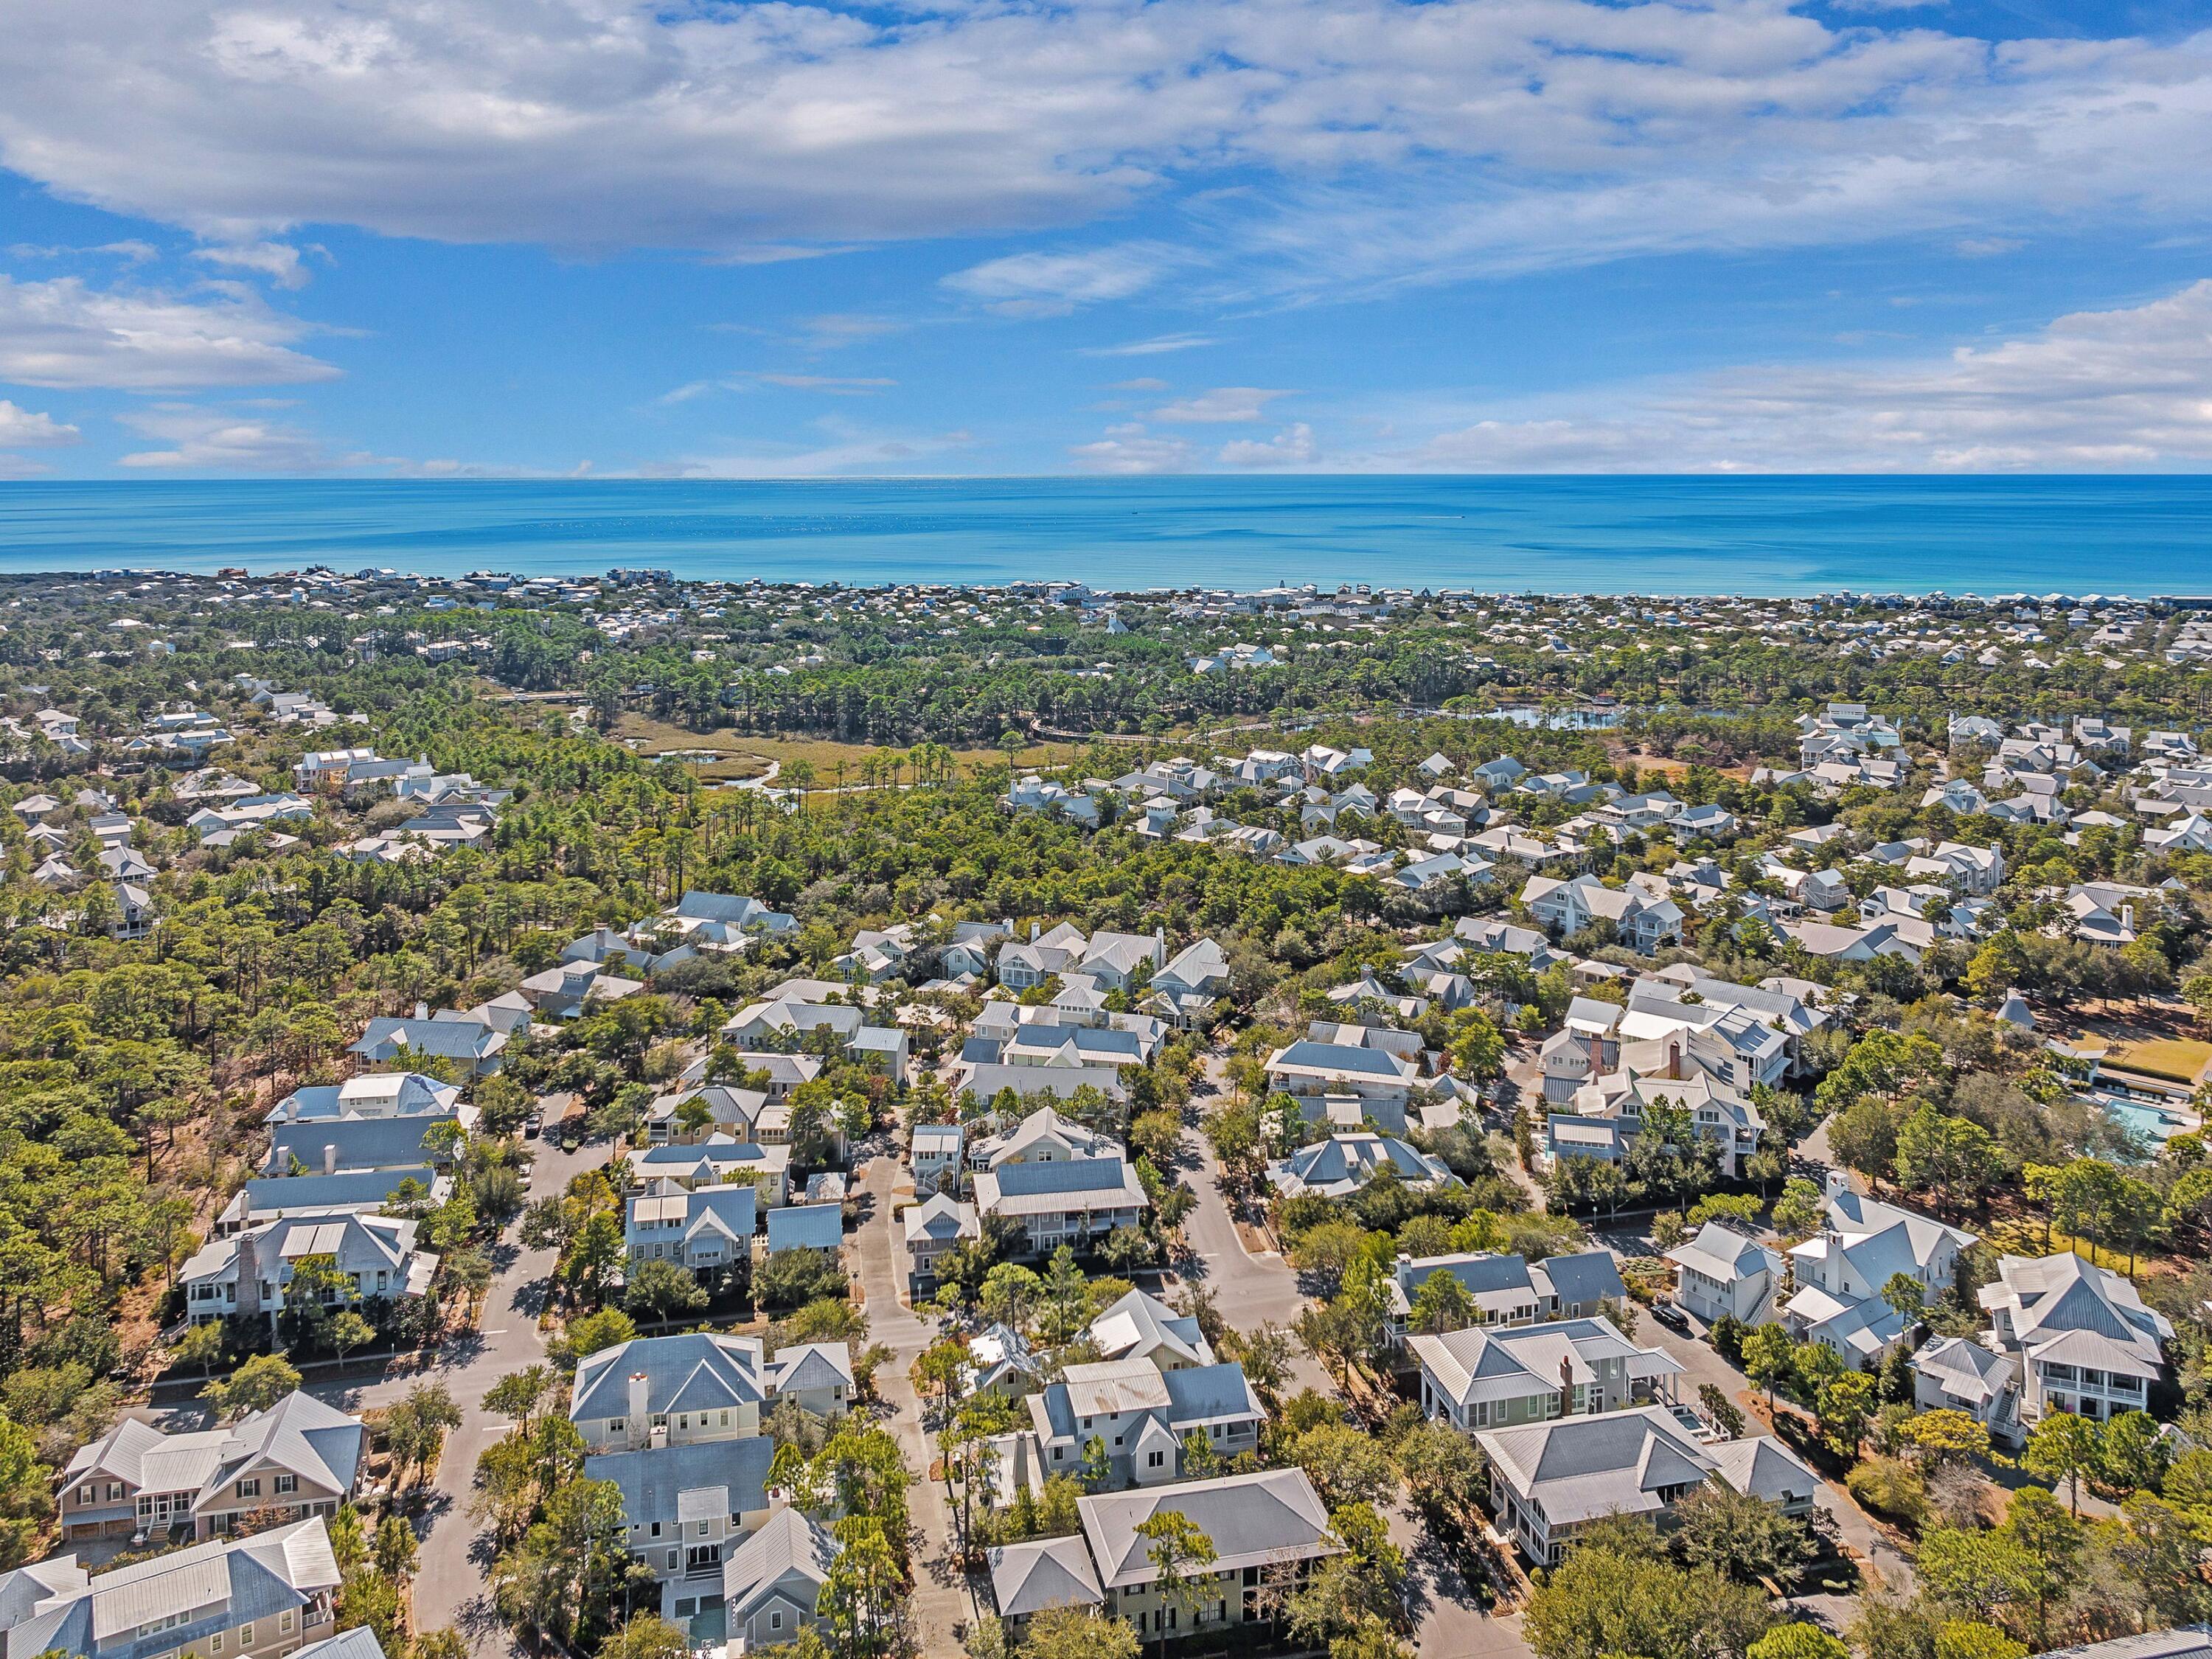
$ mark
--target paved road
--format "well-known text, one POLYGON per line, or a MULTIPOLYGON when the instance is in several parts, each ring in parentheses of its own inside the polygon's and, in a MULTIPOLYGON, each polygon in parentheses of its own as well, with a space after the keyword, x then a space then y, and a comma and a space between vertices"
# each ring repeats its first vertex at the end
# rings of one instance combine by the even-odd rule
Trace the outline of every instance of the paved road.
POLYGON ((870 1341, 886 1346, 892 1354, 876 1371, 878 1392, 894 1413, 888 1423, 919 1480, 910 1497, 911 1519, 921 1535, 915 1556, 915 1588, 908 1606, 923 1654, 956 1654, 961 1650, 954 1628, 972 1617, 965 1577, 952 1553, 952 1526, 943 1485, 927 1479, 935 1448, 921 1421, 921 1404, 908 1376, 912 1360, 935 1340, 938 1328, 908 1311, 898 1300, 905 1273, 904 1252, 891 1226, 890 1200, 899 1166, 887 1137, 860 1149, 867 1160, 858 1188, 868 1206, 858 1235, 860 1275, 867 1308, 870 1341))
MULTIPOLYGON (((1185 1279, 1204 1285, 1213 1296, 1218 1310, 1232 1328, 1249 1333, 1268 1322, 1290 1327, 1309 1304, 1294 1272, 1279 1252, 1249 1253, 1236 1226, 1220 1185, 1220 1168, 1200 1135, 1194 1130, 1186 1133, 1185 1145, 1198 1167, 1184 1171, 1197 1200, 1183 1230, 1194 1259, 1185 1269, 1185 1279)), ((1291 1389, 1311 1387, 1325 1394, 1334 1392, 1327 1374, 1302 1348, 1294 1354, 1291 1367, 1291 1389)))
MULTIPOLYGON (((439 1381, 451 1392, 463 1413, 462 1425, 450 1435, 416 1525, 424 1541, 413 1591, 415 1624, 420 1631, 451 1626, 461 1630, 480 1656, 514 1653, 512 1636, 490 1612, 483 1580, 489 1564, 489 1547, 467 1512, 477 1463, 483 1449, 506 1432, 507 1423, 483 1411, 482 1396, 499 1378, 545 1358, 545 1344, 538 1326, 556 1257, 550 1250, 526 1250, 510 1242, 498 1248, 495 1275, 486 1297, 479 1333, 447 1346, 429 1366, 392 1372, 371 1382, 308 1385, 311 1392, 352 1410, 392 1404, 422 1380, 439 1381)), ((573 1175, 607 1160, 605 1146, 586 1146, 572 1154, 538 1143, 528 1188, 532 1199, 557 1193, 573 1175)))

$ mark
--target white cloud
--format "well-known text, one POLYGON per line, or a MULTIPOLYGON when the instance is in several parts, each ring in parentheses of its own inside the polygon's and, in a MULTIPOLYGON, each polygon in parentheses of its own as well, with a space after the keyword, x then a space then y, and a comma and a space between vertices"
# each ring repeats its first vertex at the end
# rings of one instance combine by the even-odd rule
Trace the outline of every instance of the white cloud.
POLYGON ((1246 387, 1218 387, 1175 402, 1152 411, 1152 420, 1168 424, 1200 424, 1247 422, 1264 420, 1268 402, 1292 394, 1286 391, 1246 387))
POLYGON ((1079 349, 1079 355, 1096 357, 1137 356, 1161 355, 1209 346, 1218 343, 1213 337, 1191 333, 1178 333, 1155 337, 1146 339, 1115 345, 1079 349))
POLYGON ((825 418, 812 424, 829 441, 809 449, 782 445, 720 454, 696 455, 640 467, 639 475, 653 477, 791 477, 842 475, 884 476, 918 475, 938 471, 931 464, 936 459, 970 446, 972 435, 963 430, 921 435, 865 432, 840 419, 825 418))
POLYGON ((20 455, 0 453, 0 480, 21 480, 41 476, 52 471, 46 464, 20 455))
POLYGON ((192 258, 220 266, 259 273, 287 289, 304 288, 311 278, 299 248, 286 243, 264 240, 255 242, 203 247, 193 251, 192 258))
POLYGON ((90 246, 15 244, 6 250, 10 258, 23 259, 100 256, 118 257, 134 265, 152 261, 160 256, 156 248, 142 240, 131 239, 90 246))
POLYGON ((306 325, 234 289, 200 301, 153 289, 94 289, 75 276, 21 283, 0 275, 0 381, 55 388, 106 387, 132 391, 171 391, 198 387, 296 383, 336 378, 337 369, 291 347, 309 331, 306 325))
POLYGON ((878 377, 843 377, 811 374, 759 372, 750 376, 754 381, 786 389, 820 392, 830 395, 865 396, 899 384, 895 379, 878 377))
POLYGON ((1068 453, 1084 471, 1121 475, 1132 475, 1187 471, 1192 466, 1196 454, 1182 438, 1150 435, 1140 422, 1107 428, 1106 435, 1098 441, 1070 447, 1068 453))
POLYGON ((9 400, 0 399, 0 447, 29 447, 72 445, 82 441, 82 434, 76 426, 58 422, 46 414, 25 410, 9 400))
POLYGON ((1643 387, 1612 388, 1583 399, 1587 408, 1553 406, 1486 418, 1446 430, 1406 452, 1366 457, 1359 465, 1374 469, 1485 471, 2092 471, 2199 467, 2212 464, 2212 279, 2130 308, 2063 315, 2034 334, 1922 359, 1901 358, 1846 367, 1761 365, 1643 387))
MULTIPOLYGON (((1081 6, 977 5, 848 11, 797 3, 665 8, 642 0, 485 0, 459 7, 399 0, 112 0, 106 5, 32 8, 0 33, 0 162, 68 196, 243 244, 311 222, 452 240, 683 247, 717 253, 1085 224, 1163 194, 1185 193, 1192 256, 1224 290, 1280 291, 1426 280, 1681 249, 1745 250, 1928 234, 1985 235, 2044 222, 2172 223, 2212 207, 2212 56, 2203 39, 1988 42, 1941 32, 1941 10, 1835 26, 1774 0, 1105 0, 1081 6)), ((977 278, 1009 284, 991 303, 1066 307, 1137 292, 1143 282, 1012 270, 977 278)))
POLYGON ((1009 316, 1039 317, 1065 315, 1084 306, 1128 298, 1151 287, 1161 274, 1166 256, 1158 248, 1134 245, 1066 253, 1024 252, 997 258, 946 276, 943 285, 1009 316))
POLYGON ((121 424, 147 438, 163 441, 168 447, 125 453, 118 464, 133 469, 291 474, 319 473, 376 465, 375 458, 367 454, 334 455, 308 433, 265 418, 184 404, 162 404, 118 416, 121 424))
POLYGON ((1237 440, 1225 444, 1216 457, 1221 465, 1242 469, 1310 468, 1320 459, 1320 453, 1309 424, 1297 422, 1267 441, 1237 440))
POLYGON ((1170 389, 1170 382, 1152 377, 1139 377, 1109 384, 1108 389, 1115 391, 1160 393, 1170 389))

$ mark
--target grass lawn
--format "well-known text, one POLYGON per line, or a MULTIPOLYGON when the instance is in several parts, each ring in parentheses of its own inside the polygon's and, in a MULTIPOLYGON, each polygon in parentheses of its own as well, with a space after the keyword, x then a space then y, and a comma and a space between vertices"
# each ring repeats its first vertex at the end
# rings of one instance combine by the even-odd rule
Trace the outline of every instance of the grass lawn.
MULTIPOLYGON (((814 738, 765 738, 725 727, 703 733, 632 713, 620 715, 611 732, 616 740, 631 743, 640 753, 649 756, 672 752, 714 751, 725 758, 694 763, 700 777, 716 781, 759 776, 772 760, 787 768, 802 760, 814 768, 817 788, 832 788, 839 763, 846 766, 848 784, 856 785, 863 761, 902 752, 890 748, 814 738)), ((1072 744, 1040 744, 1024 750, 1016 757, 1018 765, 1032 768, 1066 765, 1082 752, 1072 744)), ((963 772, 971 775, 980 767, 1004 762, 1004 753, 994 749, 979 748, 953 751, 963 772)))
POLYGON ((2158 1038, 2141 1041, 2125 1041, 2113 1045, 2104 1056, 2106 1064, 2193 1086, 2212 1060, 2212 1044, 2201 1040, 2178 1038, 2158 1038))

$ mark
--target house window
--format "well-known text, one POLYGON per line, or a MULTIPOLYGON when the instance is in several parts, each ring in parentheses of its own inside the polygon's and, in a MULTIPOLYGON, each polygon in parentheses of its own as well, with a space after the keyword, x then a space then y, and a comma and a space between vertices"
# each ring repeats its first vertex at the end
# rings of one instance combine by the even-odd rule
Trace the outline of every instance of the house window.
POLYGON ((1156 1450, 1148 1454, 1148 1467, 1155 1468, 1161 1467, 1164 1455, 1159 1451, 1156 1450))
POLYGON ((90 1484, 80 1487, 76 1495, 76 1502, 84 1504, 89 1504, 96 1501, 96 1488, 90 1484))
POLYGON ((236 1484, 236 1495, 241 1498, 258 1498, 260 1492, 260 1483, 258 1478, 240 1480, 236 1484))
POLYGON ((221 1655, 224 1650, 225 1637, 223 1632, 216 1632, 212 1634, 210 1639, 210 1650, 212 1655, 221 1655))
POLYGON ((250 1622, 241 1626, 240 1632, 240 1643, 242 1647, 252 1647, 255 1639, 255 1626, 250 1622))
POLYGON ((295 1622, 295 1613, 291 1610, 283 1610, 279 1616, 279 1623, 280 1635, 292 1633, 295 1622))
POLYGON ((297 1476, 290 1474, 278 1474, 274 1478, 274 1492, 279 1495, 293 1493, 297 1491, 297 1476))
POLYGON ((771 1613, 770 1626, 771 1630, 780 1631, 782 1627, 783 1616, 781 1611, 775 1611, 771 1613))

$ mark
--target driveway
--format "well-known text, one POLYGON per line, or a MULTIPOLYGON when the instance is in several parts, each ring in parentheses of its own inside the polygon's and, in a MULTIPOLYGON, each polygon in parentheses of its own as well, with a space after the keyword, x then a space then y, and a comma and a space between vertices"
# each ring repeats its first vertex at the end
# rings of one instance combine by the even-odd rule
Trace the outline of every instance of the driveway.
MULTIPOLYGON (((1640 1346, 1661 1348, 1685 1364, 1685 1375, 1675 1379, 1677 1396, 1686 1403, 1695 1403, 1703 1383, 1714 1382, 1750 1418, 1749 1407, 1754 1396, 1764 1399, 1743 1372, 1730 1364, 1707 1342, 1674 1332, 1646 1315, 1639 1319, 1633 1340, 1640 1346)), ((1838 1535, 1854 1553, 1893 1585, 1910 1586, 1914 1580, 1911 1564, 1888 1542, 1839 1482, 1823 1480, 1816 1498, 1817 1505, 1832 1518, 1838 1535)), ((1693 1331, 1703 1328, 1692 1320, 1693 1331)))

